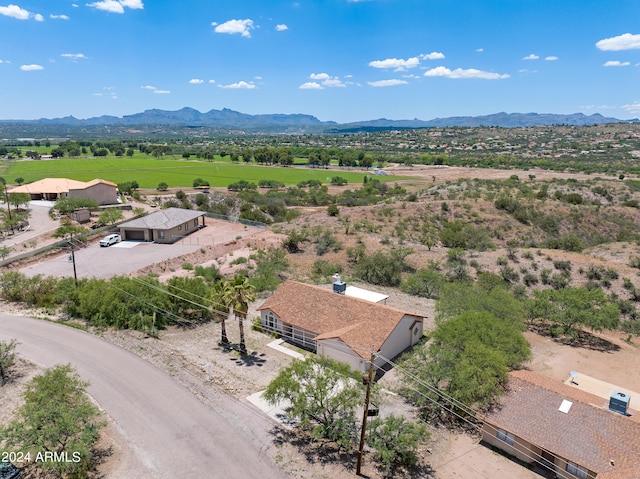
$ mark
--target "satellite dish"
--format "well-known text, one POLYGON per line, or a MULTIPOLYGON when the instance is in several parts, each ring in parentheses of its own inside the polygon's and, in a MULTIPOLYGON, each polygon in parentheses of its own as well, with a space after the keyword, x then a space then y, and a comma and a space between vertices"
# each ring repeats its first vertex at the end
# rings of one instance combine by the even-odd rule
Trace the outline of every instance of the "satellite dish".
POLYGON ((579 375, 578 372, 571 370, 573 371, 570 371, 571 380, 570 383, 573 384, 577 385, 577 383, 575 380, 578 376, 579 375))

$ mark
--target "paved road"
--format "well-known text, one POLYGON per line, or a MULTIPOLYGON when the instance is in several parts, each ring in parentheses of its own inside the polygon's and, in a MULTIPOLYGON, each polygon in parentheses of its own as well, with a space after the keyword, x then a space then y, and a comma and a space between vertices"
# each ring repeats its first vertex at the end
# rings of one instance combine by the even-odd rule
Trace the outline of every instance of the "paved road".
POLYGON ((83 379, 92 382, 88 391, 114 421, 119 432, 133 446, 138 464, 143 470, 129 471, 126 476, 132 478, 183 478, 268 479, 284 478, 288 475, 274 465, 260 450, 269 446, 267 432, 271 426, 270 422, 227 396, 221 395, 213 408, 206 406, 163 371, 131 353, 87 333, 67 327, 31 318, 0 313, 0 340, 15 338, 19 341, 18 353, 34 362, 47 367, 62 363, 72 363, 83 379))

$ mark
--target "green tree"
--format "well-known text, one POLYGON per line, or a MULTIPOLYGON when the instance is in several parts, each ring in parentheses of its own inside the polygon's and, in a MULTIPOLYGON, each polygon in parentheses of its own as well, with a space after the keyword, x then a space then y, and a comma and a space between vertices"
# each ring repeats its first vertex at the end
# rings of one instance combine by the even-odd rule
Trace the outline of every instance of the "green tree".
POLYGON ((290 417, 298 421, 303 429, 312 430, 314 436, 331 440, 347 448, 356 434, 355 408, 363 403, 363 391, 349 379, 353 377, 349 365, 321 356, 314 356, 303 361, 295 360, 286 368, 281 370, 277 377, 269 384, 263 395, 264 399, 272 405, 285 401, 290 403, 286 410, 290 417))
POLYGON ((160 191, 167 191, 168 189, 168 184, 165 182, 160 182, 157 187, 157 190, 160 191))
POLYGON ((9 370, 13 365, 15 361, 15 349, 18 343, 15 339, 8 341, 0 341, 0 385, 4 385, 7 379, 9 370))
POLYGON ((6 450, 29 452, 32 459, 45 452, 66 453, 70 461, 34 461, 32 466, 39 469, 45 474, 50 474, 56 477, 84 477, 90 466, 92 458, 92 448, 98 439, 100 428, 104 426, 99 409, 92 402, 86 392, 88 386, 69 365, 59 365, 47 370, 27 384, 24 396, 24 405, 19 409, 16 420, 12 421, 2 432, 5 439, 6 450))
POLYGON ((27 193, 9 193, 8 198, 9 202, 16 208, 20 207, 22 205, 28 205, 32 197, 27 193))
POLYGON ((382 251, 375 252, 370 255, 363 255, 356 264, 355 271, 356 276, 363 280, 372 284, 387 286, 398 286, 401 282, 401 275, 406 266, 404 259, 412 251, 404 248, 398 248, 389 253, 382 251))
POLYGON ((441 290, 444 286, 446 282, 446 277, 441 273, 433 269, 420 269, 415 273, 407 277, 407 279, 401 283, 400 288, 403 292, 413 295, 419 296, 432 299, 437 299, 441 290))
POLYGON ((549 332, 553 335, 568 335, 576 338, 582 328, 588 328, 595 331, 616 328, 619 323, 620 311, 615 302, 609 300, 601 288, 591 290, 582 287, 578 288, 566 288, 555 290, 548 289, 534 292, 533 298, 527 304, 530 319, 540 318, 552 322, 549 332))
MULTIPOLYGON (((15 179, 15 183, 19 185, 22 185, 24 182, 25 181, 23 177, 19 177, 15 179)), ((37 157, 37 152, 36 155, 37 157)))
POLYGON ((244 322, 247 316, 249 303, 255 300, 255 288, 246 277, 237 275, 227 283, 228 288, 226 292, 226 299, 229 305, 230 311, 233 310, 234 315, 238 320, 240 335, 240 352, 245 355, 247 351, 245 343, 244 322))
MULTIPOLYGON (((417 348, 404 360, 403 365, 407 387, 403 392, 429 415, 447 417, 440 408, 444 400, 430 388, 434 386, 455 399, 471 407, 484 407, 494 402, 503 391, 507 383, 509 370, 519 368, 521 364, 530 358, 530 348, 519 327, 508 320, 501 319, 485 311, 467 311, 452 319, 440 320, 432 334, 430 343, 417 348)), ((462 414, 466 414, 464 408, 454 407, 462 414)))
POLYGON ((66 238, 72 236, 77 236, 87 232, 87 228, 79 225, 74 225, 72 220, 68 216, 64 216, 60 218, 60 226, 53 232, 53 237, 58 238, 66 238))
POLYGON ((396 466, 414 467, 418 462, 418 448, 420 444, 428 440, 430 436, 425 425, 409 421, 404 417, 391 414, 384 418, 377 418, 372 421, 369 430, 367 443, 376 451, 377 460, 382 464, 386 474, 390 474, 396 466))
POLYGON ((82 208, 93 209, 98 208, 99 204, 96 200, 87 198, 69 197, 65 198, 60 198, 54 203, 53 210, 58 211, 62 215, 69 215, 78 209, 82 208))
POLYGON ((4 245, 0 247, 0 258, 3 260, 10 254, 12 250, 9 246, 4 245))
POLYGON ((112 225, 121 220, 125 217, 122 212, 119 208, 107 208, 100 213, 98 217, 98 223, 102 225, 112 225))

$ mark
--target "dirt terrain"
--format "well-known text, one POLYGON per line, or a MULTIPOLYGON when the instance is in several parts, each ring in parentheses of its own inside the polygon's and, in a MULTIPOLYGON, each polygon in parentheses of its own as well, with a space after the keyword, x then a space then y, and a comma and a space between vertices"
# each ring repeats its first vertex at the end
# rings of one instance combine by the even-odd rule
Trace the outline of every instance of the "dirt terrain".
MULTIPOLYGON (((251 320, 257 316, 256 309, 264 299, 264 295, 251 305, 246 328, 249 355, 243 358, 236 351, 219 347, 220 324, 212 322, 190 329, 169 328, 161 332, 158 340, 134 331, 95 331, 102 337, 139 355, 166 371, 205 401, 213 390, 221 390, 243 402, 250 395, 264 388, 292 358, 268 346, 273 338, 250 328, 251 320), (209 377, 206 364, 212 364, 209 377)), ((612 346, 605 350, 570 346, 529 331, 526 336, 532 347, 533 359, 526 367, 561 381, 567 380, 571 369, 640 392, 640 348, 638 339, 611 333, 598 335, 612 346)), ((470 479, 480 478, 505 479, 522 479, 540 477, 479 444, 476 436, 458 435, 434 428, 431 441, 420 450, 423 463, 433 469, 432 477, 470 479)), ((181 268, 184 263, 207 266, 216 265, 223 274, 233 273, 232 260, 240 256, 249 257, 253 251, 271 246, 280 247, 288 229, 302 226, 330 226, 336 231, 344 228, 344 219, 327 217, 326 208, 300 208, 302 216, 289 225, 280 225, 279 233, 268 230, 246 238, 234 239, 144 267, 135 274, 156 274, 162 282, 175 275, 193 275, 192 271, 181 268)), ((281 441, 288 433, 280 431, 274 423, 274 440, 279 454, 272 458, 295 477, 314 479, 329 478, 340 479, 354 476, 355 454, 351 451, 336 462, 339 453, 328 453, 324 458, 318 445, 305 440, 281 441)), ((616 268, 622 277, 630 278, 636 284, 640 283, 636 270, 628 266, 630 257, 638 254, 640 247, 626 243, 609 243, 581 253, 569 253, 557 250, 539 250, 533 260, 524 260, 518 249, 519 267, 529 266, 535 261, 540 268, 551 268, 555 259, 570 260, 573 265, 572 278, 574 287, 587 281, 578 271, 594 264, 616 268)), ((533 174, 539 180, 559 178, 592 179, 591 175, 532 170, 526 171, 415 166, 410 168, 388 168, 391 175, 414 176, 416 180, 403 181, 404 187, 427 188, 431 185, 467 178, 504 179, 517 175, 524 180, 533 174)), ((100 466, 101 478, 115 479, 132 455, 131 448, 113 426, 105 430, 102 446, 112 452, 100 466)), ((404 294, 393 288, 380 288, 358 283, 362 287, 389 294, 388 305, 422 314, 428 318, 426 328, 432 327, 436 302, 404 294)), ((0 389, 0 402, 18 407, 20 387, 38 371, 35 366, 22 361, 16 381, 0 389)), ((309 270, 317 257, 308 243, 303 253, 290 257, 291 267, 286 276, 309 281, 309 270)), ((436 245, 428 250, 423 248, 407 258, 416 266, 446 259, 447 249, 436 245)), ((344 250, 362 241, 370 252, 379 248, 384 235, 339 235, 344 250)), ((471 256, 483 270, 495 271, 497 259, 507 254, 503 248, 471 256)), ((371 217, 381 206, 344 209, 352 224, 371 217)), ((381 408, 395 411, 408 409, 395 394, 387 394, 381 408)), ((397 378, 393 371, 382 378, 381 385, 393 392, 397 378)), ((372 479, 383 477, 365 457, 365 474, 372 479)), ((230 320, 227 329, 230 341, 238 342, 238 330, 235 321, 230 320)), ((344 253, 329 252, 323 258, 336 263, 344 259, 344 253)), ((621 280, 612 285, 611 292, 622 295, 621 280)), ((0 412, 0 424, 10 417, 7 408, 0 412)), ((404 215, 414 206, 410 204, 402 211, 396 209, 397 216, 404 215)), ((21 311, 13 305, 2 305, 2 309, 21 311)), ((22 312, 47 316, 44 312, 22 312)), ((417 477, 429 477, 424 470, 417 477)))

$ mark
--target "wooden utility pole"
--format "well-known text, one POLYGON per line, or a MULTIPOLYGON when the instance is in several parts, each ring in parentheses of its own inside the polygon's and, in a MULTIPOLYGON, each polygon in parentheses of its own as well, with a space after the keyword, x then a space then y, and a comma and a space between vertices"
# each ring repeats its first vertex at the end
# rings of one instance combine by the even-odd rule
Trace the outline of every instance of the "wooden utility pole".
POLYGON ((371 392, 371 386, 373 382, 375 354, 372 347, 371 353, 369 369, 367 376, 363 376, 363 380, 367 387, 364 407, 360 439, 357 463, 356 474, 361 476, 361 471, 365 439, 371 392))

